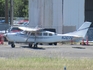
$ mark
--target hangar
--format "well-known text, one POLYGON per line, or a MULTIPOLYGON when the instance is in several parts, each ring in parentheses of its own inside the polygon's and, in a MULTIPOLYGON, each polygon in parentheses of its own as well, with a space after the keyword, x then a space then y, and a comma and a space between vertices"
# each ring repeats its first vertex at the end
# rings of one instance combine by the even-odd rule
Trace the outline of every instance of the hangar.
MULTIPOLYGON (((34 27, 38 25, 39 27, 48 28, 55 28, 57 31, 57 33, 64 33, 68 32, 73 31, 79 28, 84 21, 89 21, 93 22, 93 0, 29 0, 29 17, 30 27, 34 27)), ((90 31, 89 33, 91 33, 90 31)))

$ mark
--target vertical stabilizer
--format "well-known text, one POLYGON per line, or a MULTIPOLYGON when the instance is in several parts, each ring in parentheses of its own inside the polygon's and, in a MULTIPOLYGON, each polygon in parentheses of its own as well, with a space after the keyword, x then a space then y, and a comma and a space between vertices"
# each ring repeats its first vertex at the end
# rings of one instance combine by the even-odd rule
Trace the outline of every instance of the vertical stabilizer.
POLYGON ((77 31, 80 30, 85 29, 89 27, 90 27, 91 23, 92 22, 84 22, 77 31))
POLYGON ((75 36, 73 35, 79 36, 84 38, 86 35, 89 28, 91 24, 91 22, 84 22, 78 30, 73 32, 67 33, 67 34, 71 35, 75 36))

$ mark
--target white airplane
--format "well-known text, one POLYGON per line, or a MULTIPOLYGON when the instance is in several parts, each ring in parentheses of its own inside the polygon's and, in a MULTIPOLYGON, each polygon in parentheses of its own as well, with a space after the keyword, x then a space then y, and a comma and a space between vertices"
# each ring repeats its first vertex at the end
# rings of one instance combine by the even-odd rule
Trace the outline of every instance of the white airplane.
POLYGON ((14 42, 15 44, 17 42, 24 43, 28 43, 29 45, 29 47, 37 47, 38 43, 53 43, 67 41, 76 40, 77 39, 84 38, 91 24, 91 22, 84 22, 80 28, 76 31, 64 34, 58 34, 53 32, 47 31, 45 31, 41 28, 34 28, 22 27, 18 27, 24 31, 13 33, 6 33, 5 35, 7 39, 10 43, 12 48, 16 47, 15 46, 14 42))

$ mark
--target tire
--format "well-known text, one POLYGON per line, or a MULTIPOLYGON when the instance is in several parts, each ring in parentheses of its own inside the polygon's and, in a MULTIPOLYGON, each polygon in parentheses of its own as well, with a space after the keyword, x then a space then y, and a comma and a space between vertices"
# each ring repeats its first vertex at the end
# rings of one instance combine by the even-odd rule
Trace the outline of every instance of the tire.
POLYGON ((49 45, 52 45, 54 43, 49 43, 49 45))
POLYGON ((41 42, 40 45, 43 45, 41 42))
POLYGON ((29 44, 29 48, 32 48, 32 44, 29 44))
POLYGON ((10 47, 15 48, 15 45, 13 44, 10 45, 12 46, 10 47))
POLYGON ((37 48, 38 46, 37 47, 38 43, 36 43, 35 45, 34 43, 34 48, 37 48))
POLYGON ((57 45, 57 42, 55 42, 54 45, 57 45))

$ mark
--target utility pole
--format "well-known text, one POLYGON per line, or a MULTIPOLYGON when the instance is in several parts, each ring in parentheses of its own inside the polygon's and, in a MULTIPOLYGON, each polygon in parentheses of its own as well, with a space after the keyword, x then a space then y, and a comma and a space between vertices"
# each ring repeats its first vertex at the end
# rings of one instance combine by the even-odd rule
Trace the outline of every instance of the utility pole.
POLYGON ((62 0, 62 33, 64 33, 64 11, 63 13, 64 7, 64 0, 62 0))
POLYGON ((9 15, 8 8, 8 0, 5 0, 5 23, 9 24, 8 23, 8 19, 9 15))
POLYGON ((10 0, 10 25, 13 25, 13 0, 10 0))

